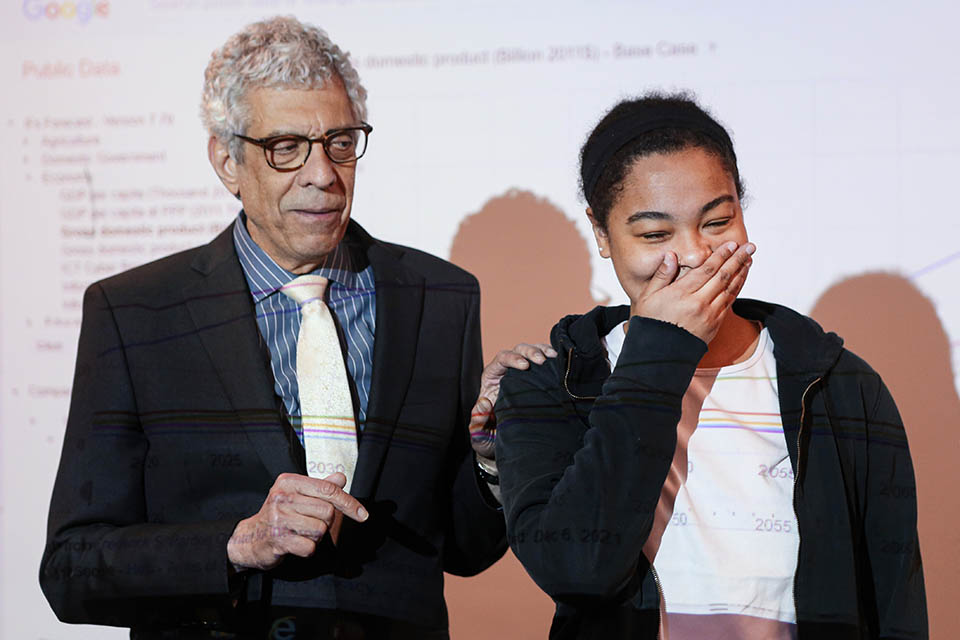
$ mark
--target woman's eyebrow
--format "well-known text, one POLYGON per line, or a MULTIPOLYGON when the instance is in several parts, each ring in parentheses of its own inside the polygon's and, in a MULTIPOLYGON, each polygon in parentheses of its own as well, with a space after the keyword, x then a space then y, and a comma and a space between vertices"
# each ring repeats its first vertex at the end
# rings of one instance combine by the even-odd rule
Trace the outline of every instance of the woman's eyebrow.
POLYGON ((733 196, 728 194, 718 197, 704 205, 701 209, 700 213, 701 215, 705 214, 714 208, 724 203, 729 202, 733 202, 734 200, 733 196))
MULTIPOLYGON (((668 213, 657 211, 639 211, 630 215, 626 221, 627 225, 643 220, 672 221, 675 217, 668 213)), ((704 215, 721 204, 735 201, 732 195, 727 194, 716 198, 707 203, 701 207, 700 215, 704 215)))
POLYGON ((658 211, 641 211, 631 214, 625 223, 630 224, 643 220, 656 220, 660 221, 667 220, 673 220, 673 216, 667 213, 658 211))

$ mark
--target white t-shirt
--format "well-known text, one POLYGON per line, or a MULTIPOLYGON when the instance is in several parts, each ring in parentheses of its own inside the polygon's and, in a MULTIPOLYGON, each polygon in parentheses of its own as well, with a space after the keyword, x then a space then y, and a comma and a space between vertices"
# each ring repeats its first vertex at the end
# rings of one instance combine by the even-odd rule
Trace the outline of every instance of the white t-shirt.
MULTIPOLYGON (((717 369, 697 369, 684 397, 675 455, 661 494, 652 531, 643 550, 653 564, 661 586, 661 638, 672 640, 715 639, 791 639, 796 637, 796 617, 793 588, 800 539, 793 509, 793 474, 781 422, 773 342, 764 327, 753 355, 741 363, 717 369)), ((620 324, 603 340, 613 369, 626 337, 620 324)))

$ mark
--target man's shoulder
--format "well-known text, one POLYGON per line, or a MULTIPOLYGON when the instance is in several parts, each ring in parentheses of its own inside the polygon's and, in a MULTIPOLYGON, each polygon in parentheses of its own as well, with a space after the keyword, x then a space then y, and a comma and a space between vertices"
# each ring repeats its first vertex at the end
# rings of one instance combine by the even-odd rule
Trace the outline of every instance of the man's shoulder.
MULTIPOLYGON (((373 260, 375 255, 380 258, 381 262, 395 260, 408 269, 422 277, 428 282, 441 282, 478 288, 478 282, 475 276, 466 270, 444 259, 425 251, 408 246, 371 237, 361 228, 356 228, 358 239, 366 240, 368 255, 373 260)), ((377 278, 382 278, 382 274, 377 274, 377 278)), ((376 263, 373 270, 377 271, 376 263)))
POLYGON ((466 270, 444 259, 424 251, 407 246, 384 242, 393 250, 403 252, 402 259, 411 267, 426 277, 442 277, 467 283, 476 284, 477 280, 475 276, 466 270))
MULTIPOLYGON (((218 253, 226 255, 231 246, 225 243, 222 234, 209 243, 190 248, 162 257, 95 282, 90 287, 100 287, 110 298, 162 298, 167 294, 178 295, 188 286, 203 276, 202 270, 211 270, 214 261, 210 258, 218 253)), ((240 264, 235 260, 238 270, 240 264)))

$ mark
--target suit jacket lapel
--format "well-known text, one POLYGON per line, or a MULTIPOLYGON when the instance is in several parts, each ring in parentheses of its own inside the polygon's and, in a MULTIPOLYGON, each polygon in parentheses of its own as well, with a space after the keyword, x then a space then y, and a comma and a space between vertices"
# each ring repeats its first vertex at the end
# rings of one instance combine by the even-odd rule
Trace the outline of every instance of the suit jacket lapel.
POLYGON ((376 321, 371 386, 366 423, 359 442, 357 469, 351 492, 358 497, 371 497, 378 480, 384 457, 390 445, 412 374, 417 349, 424 294, 424 278, 405 266, 401 260, 403 250, 374 240, 357 223, 351 223, 351 230, 366 249, 368 258, 374 270, 376 293, 376 321))
POLYGON ((202 277, 185 287, 183 293, 198 336, 215 368, 229 401, 237 412, 243 429, 272 477, 295 470, 276 405, 273 376, 260 348, 261 338, 257 327, 252 297, 235 252, 232 224, 200 252, 192 266, 202 277))

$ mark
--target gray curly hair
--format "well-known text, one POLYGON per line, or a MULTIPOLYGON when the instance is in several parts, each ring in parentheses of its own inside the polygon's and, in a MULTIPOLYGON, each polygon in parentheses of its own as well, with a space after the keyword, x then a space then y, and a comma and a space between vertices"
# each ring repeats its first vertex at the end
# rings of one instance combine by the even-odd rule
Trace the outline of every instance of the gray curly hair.
POLYGON ((249 109, 245 99, 247 92, 255 88, 323 88, 335 74, 342 80, 351 103, 354 116, 366 120, 366 92, 347 54, 334 44, 322 29, 302 23, 292 16, 279 16, 251 24, 229 38, 223 46, 213 52, 205 71, 201 108, 201 117, 210 135, 227 142, 231 158, 243 162, 243 142, 232 135, 236 133, 244 134, 249 124, 249 109))

